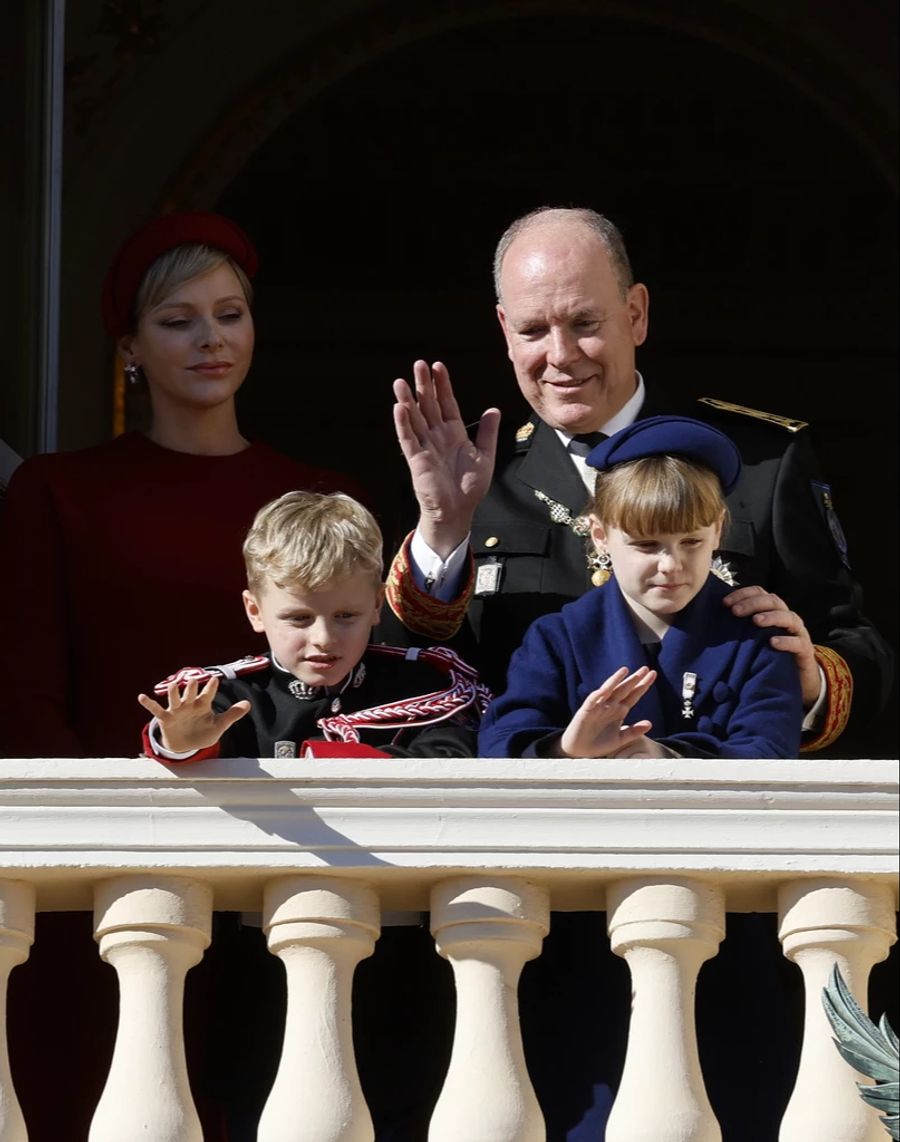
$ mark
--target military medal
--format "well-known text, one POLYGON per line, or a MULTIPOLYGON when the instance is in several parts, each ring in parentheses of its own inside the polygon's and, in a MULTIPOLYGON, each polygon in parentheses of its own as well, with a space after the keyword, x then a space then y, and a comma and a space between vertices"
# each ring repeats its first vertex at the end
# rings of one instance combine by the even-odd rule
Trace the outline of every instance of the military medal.
POLYGON ((502 576, 503 564, 495 559, 479 563, 476 574, 474 593, 475 597, 483 597, 493 595, 498 593, 502 576))
POLYGON ((694 711, 692 702, 696 693, 697 683, 697 677, 696 673, 690 672, 684 672, 683 677, 682 690, 681 695, 683 704, 682 713, 682 717, 689 719, 694 717, 694 711))

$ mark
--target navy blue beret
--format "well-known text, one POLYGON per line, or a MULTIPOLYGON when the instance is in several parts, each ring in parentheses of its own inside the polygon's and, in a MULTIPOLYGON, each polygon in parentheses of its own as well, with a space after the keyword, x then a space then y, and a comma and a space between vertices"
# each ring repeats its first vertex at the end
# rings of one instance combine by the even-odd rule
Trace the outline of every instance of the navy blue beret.
POLYGON ((595 446, 587 457, 586 463, 599 471, 604 471, 620 463, 655 455, 677 455, 692 460, 709 468, 717 474, 725 494, 730 493, 736 485, 741 471, 741 458, 738 448, 730 438, 715 428, 694 419, 676 416, 657 416, 636 421, 595 446))

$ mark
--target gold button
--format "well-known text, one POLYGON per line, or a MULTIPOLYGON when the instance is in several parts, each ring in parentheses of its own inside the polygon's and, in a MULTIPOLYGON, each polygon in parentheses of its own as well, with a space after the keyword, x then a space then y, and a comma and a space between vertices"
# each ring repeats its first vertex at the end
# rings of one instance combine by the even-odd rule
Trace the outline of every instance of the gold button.
POLYGON ((500 541, 498 537, 492 536, 485 539, 484 544, 485 547, 492 548, 498 545, 500 541))

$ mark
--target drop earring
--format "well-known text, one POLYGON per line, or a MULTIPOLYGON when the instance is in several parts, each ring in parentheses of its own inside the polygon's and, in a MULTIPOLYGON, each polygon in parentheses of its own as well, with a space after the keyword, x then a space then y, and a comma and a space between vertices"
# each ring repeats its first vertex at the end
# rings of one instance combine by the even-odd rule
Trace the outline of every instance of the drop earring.
POLYGON ((141 370, 139 365, 133 361, 129 361, 124 366, 124 372, 130 385, 135 385, 139 382, 141 375, 141 370))
POLYGON ((594 550, 587 554, 588 567, 592 584, 598 587, 606 583, 612 577, 612 562, 607 552, 594 550))

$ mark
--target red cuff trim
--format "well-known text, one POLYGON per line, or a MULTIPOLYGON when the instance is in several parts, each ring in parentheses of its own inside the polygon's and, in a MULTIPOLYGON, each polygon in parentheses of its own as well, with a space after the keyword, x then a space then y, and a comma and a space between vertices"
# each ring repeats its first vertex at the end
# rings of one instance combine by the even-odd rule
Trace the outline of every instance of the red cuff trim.
POLYGON ((807 753, 820 750, 832 744, 844 730, 849 719, 853 693, 853 680, 851 672, 846 662, 840 654, 828 647, 815 645, 816 661, 825 674, 827 691, 826 710, 822 727, 815 737, 801 746, 801 753, 807 753))
POLYGON ((392 562, 386 581, 386 598, 392 611, 409 631, 439 641, 449 639, 458 632, 463 623, 474 588, 474 561, 470 551, 468 555, 468 573, 465 585, 457 597, 449 602, 436 599, 419 588, 414 579, 410 555, 412 533, 409 534, 392 562))
POLYGON ((142 733, 143 751, 145 756, 169 764, 188 764, 198 761, 220 757, 219 743, 198 750, 189 757, 181 759, 167 758, 156 751, 154 743, 150 735, 150 722, 143 727, 142 733))

